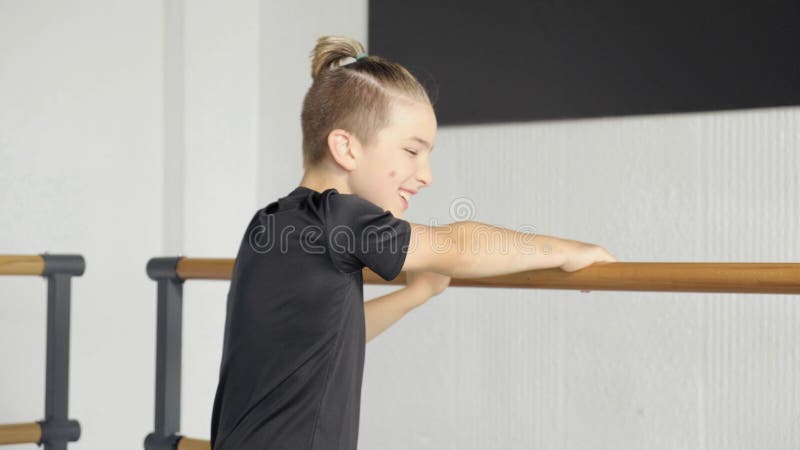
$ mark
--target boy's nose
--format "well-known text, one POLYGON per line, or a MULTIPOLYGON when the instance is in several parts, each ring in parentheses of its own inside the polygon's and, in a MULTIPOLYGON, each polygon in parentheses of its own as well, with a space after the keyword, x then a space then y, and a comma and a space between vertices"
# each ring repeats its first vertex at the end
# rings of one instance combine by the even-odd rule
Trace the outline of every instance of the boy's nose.
POLYGON ((417 179, 425 186, 429 186, 433 180, 432 171, 429 164, 423 164, 419 171, 418 170, 417 179))

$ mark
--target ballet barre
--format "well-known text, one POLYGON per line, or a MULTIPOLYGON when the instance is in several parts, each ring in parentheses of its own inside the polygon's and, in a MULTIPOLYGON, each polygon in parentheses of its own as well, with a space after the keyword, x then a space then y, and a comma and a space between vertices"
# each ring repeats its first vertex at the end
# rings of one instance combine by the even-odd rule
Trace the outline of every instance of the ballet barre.
MULTIPOLYGON (((565 272, 557 268, 527 271, 497 276, 474 278, 452 278, 450 286, 587 290, 682 292, 759 293, 800 294, 800 263, 681 262, 615 262, 611 263, 597 263, 575 272, 565 272)), ((177 275, 181 280, 196 279, 230 280, 234 259, 196 258, 180 258, 177 263, 177 275)), ((390 281, 386 281, 366 267, 362 272, 365 284, 405 285, 405 272, 390 281)))
POLYGON ((69 344, 71 276, 82 276, 85 269, 85 261, 81 255, 45 254, 39 255, 0 255, 0 275, 35 275, 47 278, 47 323, 45 397, 45 416, 43 420, 29 423, 0 424, 0 445, 31 443, 44 446, 44 450, 66 450, 68 442, 73 442, 79 439, 81 431, 79 421, 68 419, 68 392, 69 344))
MULTIPOLYGON (((496 276, 473 278, 451 278, 450 287, 522 288, 621 291, 800 294, 800 263, 702 262, 605 262, 594 264, 575 272, 565 272, 558 268, 534 270, 496 276)), ((157 337, 155 430, 145 438, 145 450, 208 450, 210 445, 208 440, 190 438, 180 435, 180 381, 182 310, 182 285, 185 280, 230 280, 235 259, 218 258, 155 257, 147 263, 148 276, 157 282, 157 337)), ((367 267, 362 272, 364 284, 405 285, 405 272, 390 281, 386 281, 367 267)))

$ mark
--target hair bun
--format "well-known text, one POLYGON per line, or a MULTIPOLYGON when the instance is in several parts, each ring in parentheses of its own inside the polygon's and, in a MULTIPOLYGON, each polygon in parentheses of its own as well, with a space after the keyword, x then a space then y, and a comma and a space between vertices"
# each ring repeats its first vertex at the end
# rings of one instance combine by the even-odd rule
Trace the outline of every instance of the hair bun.
POLYGON ((316 79, 319 74, 324 70, 331 69, 334 62, 338 66, 343 65, 342 60, 346 58, 358 59, 359 55, 366 54, 364 46, 357 40, 347 36, 326 35, 318 38, 315 46, 311 53, 312 62, 311 67, 311 73, 312 79, 316 79))

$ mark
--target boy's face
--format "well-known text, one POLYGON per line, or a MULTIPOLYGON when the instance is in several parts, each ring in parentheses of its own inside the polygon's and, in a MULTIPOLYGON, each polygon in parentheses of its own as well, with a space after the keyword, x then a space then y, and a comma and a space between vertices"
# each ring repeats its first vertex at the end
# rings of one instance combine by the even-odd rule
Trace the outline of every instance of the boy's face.
POLYGON ((388 126, 379 132, 373 148, 365 148, 355 170, 351 174, 351 186, 356 194, 391 212, 396 217, 402 217, 408 205, 414 202, 414 194, 422 188, 431 184, 433 180, 430 162, 430 154, 434 145, 437 123, 433 109, 429 104, 396 101, 392 109, 392 117, 388 126))

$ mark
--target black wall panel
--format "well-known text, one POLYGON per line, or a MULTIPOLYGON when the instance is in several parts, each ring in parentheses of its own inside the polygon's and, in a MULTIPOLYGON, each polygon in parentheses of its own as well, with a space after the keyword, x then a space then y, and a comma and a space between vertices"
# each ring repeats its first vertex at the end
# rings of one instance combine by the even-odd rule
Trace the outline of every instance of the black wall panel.
POLYGON ((439 124, 464 124, 752 108, 800 104, 800 0, 729 2, 700 0, 540 1, 437 1, 433 0, 369 1, 368 53, 388 57, 405 65, 426 85, 435 103, 439 124))

